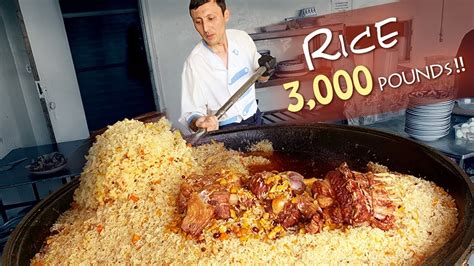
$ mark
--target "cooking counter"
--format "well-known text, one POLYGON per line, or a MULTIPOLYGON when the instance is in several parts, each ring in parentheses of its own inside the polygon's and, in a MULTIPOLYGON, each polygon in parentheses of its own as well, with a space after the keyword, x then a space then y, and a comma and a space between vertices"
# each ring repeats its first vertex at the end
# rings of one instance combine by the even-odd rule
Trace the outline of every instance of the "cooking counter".
MULTIPOLYGON (((4 223, 12 217, 7 217, 6 210, 29 206, 36 203, 41 199, 38 190, 37 184, 53 180, 61 180, 63 184, 67 183, 73 178, 80 174, 85 163, 85 156, 91 145, 89 139, 81 140, 62 143, 22 148, 16 149, 12 151, 0 161, 0 165, 5 165, 9 163, 24 158, 28 159, 16 165, 9 170, 0 171, 0 213, 4 223), (51 152, 59 152, 64 155, 67 160, 67 167, 55 173, 44 175, 33 175, 25 167, 30 164, 32 160, 43 154, 53 153, 51 152), (12 202, 13 200, 4 198, 2 191, 21 186, 30 186, 34 195, 34 200, 25 201, 20 198, 20 202, 11 203, 5 206, 3 202, 12 202)), ((31 198, 24 195, 20 195, 26 198, 31 198)))
MULTIPOLYGON (((451 124, 451 130, 447 136, 434 141, 423 141, 411 139, 431 147, 441 152, 456 161, 462 169, 465 169, 467 160, 474 157, 474 142, 470 142, 462 140, 456 139, 454 131, 452 128, 454 125, 466 122, 470 117, 456 115, 452 115, 451 124)), ((405 116, 403 115, 389 120, 363 126, 365 127, 374 129, 394 134, 408 138, 410 138, 408 134, 404 131, 405 127, 405 116)))

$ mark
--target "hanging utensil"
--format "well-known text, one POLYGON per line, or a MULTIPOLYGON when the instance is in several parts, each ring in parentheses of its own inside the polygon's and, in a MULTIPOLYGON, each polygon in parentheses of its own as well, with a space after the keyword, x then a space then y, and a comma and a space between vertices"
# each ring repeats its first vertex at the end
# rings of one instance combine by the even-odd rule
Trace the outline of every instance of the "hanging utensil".
POLYGON ((28 158, 25 157, 25 158, 20 159, 9 163, 2 166, 0 166, 0 172, 7 171, 11 169, 16 165, 28 159, 28 158))

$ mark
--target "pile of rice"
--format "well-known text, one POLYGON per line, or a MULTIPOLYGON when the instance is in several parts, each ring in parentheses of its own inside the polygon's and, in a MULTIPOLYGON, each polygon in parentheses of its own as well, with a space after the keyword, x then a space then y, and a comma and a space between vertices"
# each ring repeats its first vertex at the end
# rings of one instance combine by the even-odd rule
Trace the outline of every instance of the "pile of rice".
POLYGON ((73 207, 62 215, 51 229, 52 234, 47 240, 42 250, 34 256, 30 263, 39 265, 74 264, 227 264, 235 263, 252 264, 265 264, 269 263, 288 264, 303 263, 310 264, 367 264, 416 264, 433 253, 449 240, 457 225, 457 211, 454 199, 434 183, 411 176, 386 172, 377 174, 390 188, 390 196, 399 206, 395 214, 397 229, 386 231, 366 226, 341 230, 324 230, 320 233, 289 235, 273 241, 264 241, 252 238, 245 241, 234 238, 222 241, 207 237, 205 242, 199 243, 170 229, 175 209, 175 203, 181 180, 194 172, 207 173, 227 171, 236 174, 247 174, 247 165, 268 163, 264 158, 243 156, 240 152, 226 150, 222 144, 215 143, 194 148, 188 147, 179 134, 171 132, 169 123, 163 118, 158 123, 150 124, 126 120, 113 125, 98 139, 89 152, 87 164, 81 177, 81 183, 75 194, 73 207))
POLYGON ((74 196, 75 203, 84 208, 96 208, 103 205, 107 202, 117 201, 122 202, 132 197, 146 196, 149 192, 150 185, 160 183, 168 178, 174 180, 195 167, 195 162, 191 154, 191 148, 188 147, 178 131, 170 132, 170 123, 164 118, 155 123, 146 124, 135 120, 124 120, 108 128, 103 134, 98 136, 96 141, 90 150, 87 158, 87 162, 81 175, 81 183, 74 196))

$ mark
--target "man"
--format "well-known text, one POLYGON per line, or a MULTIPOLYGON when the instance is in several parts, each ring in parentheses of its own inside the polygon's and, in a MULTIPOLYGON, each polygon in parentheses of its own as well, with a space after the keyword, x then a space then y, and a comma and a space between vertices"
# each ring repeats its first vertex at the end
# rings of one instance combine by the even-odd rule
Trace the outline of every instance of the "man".
POLYGON ((230 16, 224 0, 191 0, 189 7, 190 14, 195 28, 202 38, 185 61, 182 76, 182 113, 180 122, 188 126, 191 130, 195 131, 201 128, 211 131, 221 128, 243 124, 261 124, 261 115, 256 102, 254 85, 233 105, 219 121, 214 114, 248 79, 260 65, 265 65, 268 69, 259 80, 264 81, 268 80, 275 65, 275 60, 270 56, 261 57, 258 53, 251 37, 244 31, 225 29, 230 16))

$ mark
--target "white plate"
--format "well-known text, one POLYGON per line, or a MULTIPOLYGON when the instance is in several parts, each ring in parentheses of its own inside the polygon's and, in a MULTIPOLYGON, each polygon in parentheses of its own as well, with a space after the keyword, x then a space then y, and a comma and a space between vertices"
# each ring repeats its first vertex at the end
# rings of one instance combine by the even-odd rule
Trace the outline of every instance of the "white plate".
POLYGON ((437 125, 418 124, 416 123, 407 122, 406 121, 405 126, 413 129, 430 130, 443 130, 447 129, 451 127, 451 124, 449 123, 437 125))
POLYGON ((409 134, 410 136, 411 137, 418 140, 425 141, 434 141, 439 139, 447 135, 448 135, 449 132, 441 136, 427 136, 421 135, 423 136, 413 134, 409 134))
POLYGON ((410 107, 407 109, 414 110, 441 110, 439 111, 446 110, 452 110, 453 106, 454 108, 454 103, 451 104, 442 106, 427 106, 429 105, 423 106, 410 107))
POLYGON ((434 121, 416 120, 406 120, 405 123, 406 124, 423 126, 430 127, 435 126, 433 127, 438 127, 450 125, 450 121, 434 121))
POLYGON ((407 115, 406 118, 406 122, 415 123, 415 124, 434 125, 441 125, 448 124, 451 122, 451 118, 450 116, 443 118, 439 118, 423 117, 411 115, 407 115))
POLYGON ((450 130, 450 126, 442 128, 431 129, 423 128, 415 128, 408 126, 405 127, 405 132, 408 132, 413 133, 419 135, 440 135, 445 133, 445 132, 450 130))
POLYGON ((451 115, 451 111, 441 112, 428 112, 412 111, 408 109, 407 108, 406 113, 409 115, 416 117, 429 117, 433 118, 444 119, 450 116, 451 115))
POLYGON ((430 113, 422 112, 417 112, 407 111, 405 115, 411 119, 425 120, 423 119, 430 120, 439 120, 437 121, 444 120, 449 120, 451 117, 451 113, 441 113, 441 114, 434 112, 430 113))
POLYGON ((451 128, 445 129, 447 130, 435 131, 418 130, 414 130, 409 128, 405 128, 405 132, 411 135, 424 136, 437 136, 439 137, 444 136, 449 133, 450 129, 451 128))
POLYGON ((404 127, 409 128, 417 130, 445 130, 451 127, 451 125, 450 124, 440 125, 439 126, 427 125, 420 124, 406 123, 404 127))

